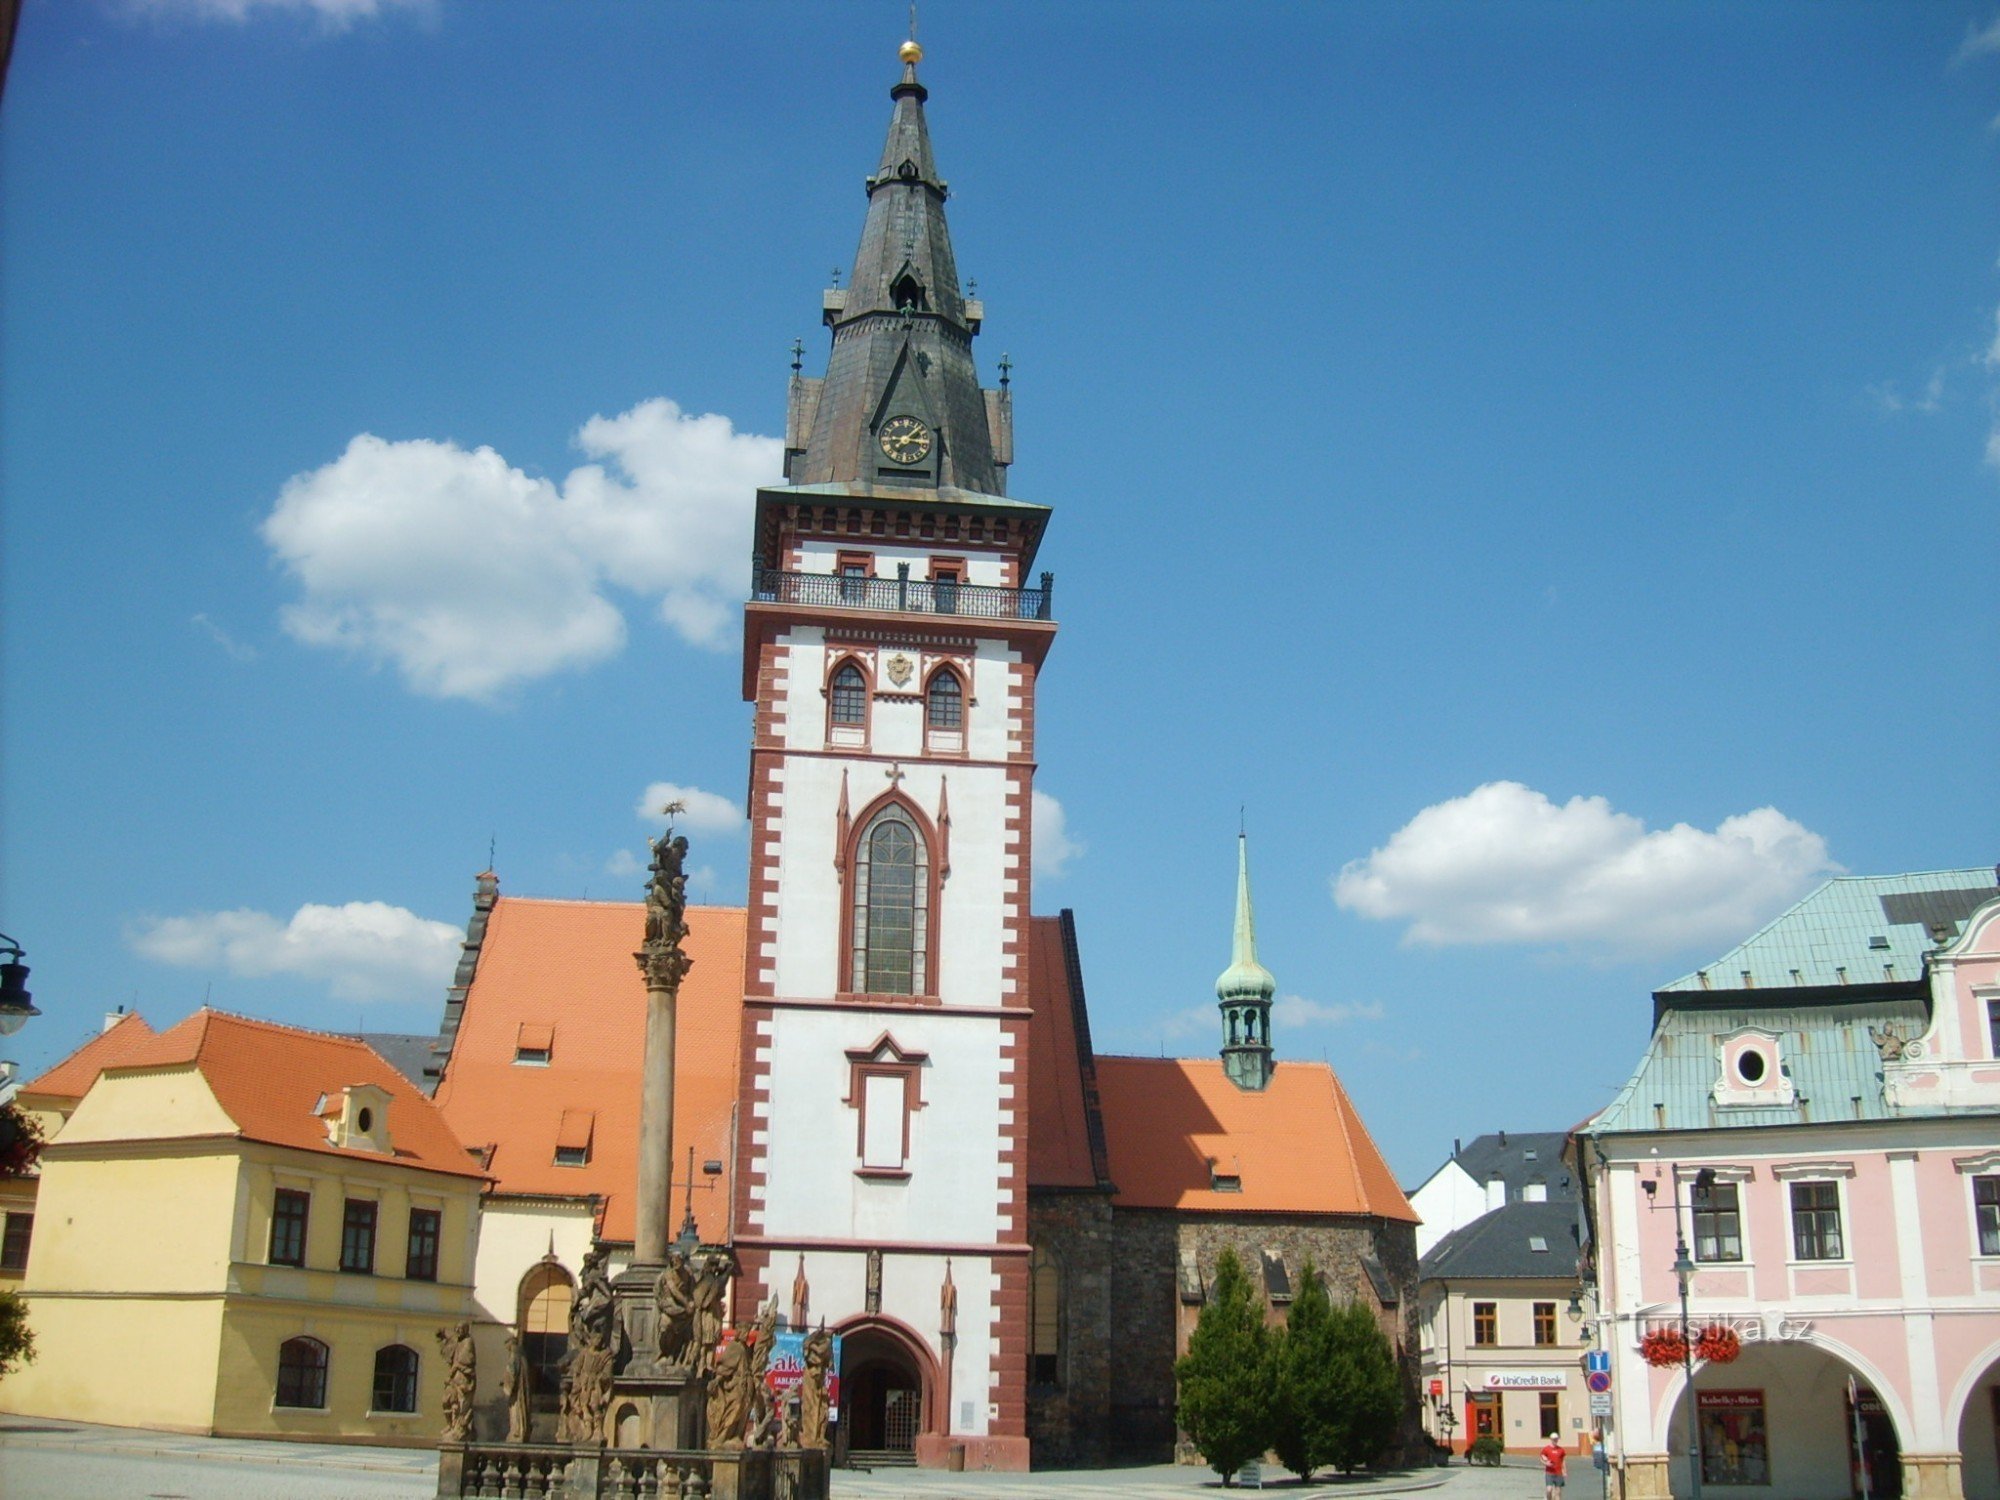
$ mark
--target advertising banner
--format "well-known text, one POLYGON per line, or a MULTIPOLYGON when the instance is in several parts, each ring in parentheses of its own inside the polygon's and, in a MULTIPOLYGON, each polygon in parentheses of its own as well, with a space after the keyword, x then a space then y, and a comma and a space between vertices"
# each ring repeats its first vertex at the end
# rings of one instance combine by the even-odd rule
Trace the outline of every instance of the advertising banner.
MULTIPOLYGON (((800 1331, 778 1331, 766 1375, 766 1384, 777 1401, 783 1401, 797 1388, 804 1376, 804 1344, 807 1333, 800 1331)), ((838 1410, 842 1338, 834 1334, 832 1358, 827 1380, 829 1419, 833 1420, 838 1410)))

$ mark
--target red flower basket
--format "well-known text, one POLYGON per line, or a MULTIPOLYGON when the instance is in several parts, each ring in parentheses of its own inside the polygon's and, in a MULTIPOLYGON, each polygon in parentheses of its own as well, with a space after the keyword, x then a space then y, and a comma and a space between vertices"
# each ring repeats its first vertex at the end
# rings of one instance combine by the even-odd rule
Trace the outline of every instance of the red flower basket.
POLYGON ((1695 1347, 1695 1356, 1705 1362, 1723 1364, 1732 1363, 1741 1354, 1741 1340, 1733 1329, 1723 1325, 1711 1325, 1700 1331, 1695 1347))
POLYGON ((1639 1348, 1641 1355, 1649 1365, 1657 1367, 1671 1367, 1681 1365, 1687 1357, 1687 1343, 1678 1328, 1664 1328, 1646 1333, 1640 1340, 1639 1348))

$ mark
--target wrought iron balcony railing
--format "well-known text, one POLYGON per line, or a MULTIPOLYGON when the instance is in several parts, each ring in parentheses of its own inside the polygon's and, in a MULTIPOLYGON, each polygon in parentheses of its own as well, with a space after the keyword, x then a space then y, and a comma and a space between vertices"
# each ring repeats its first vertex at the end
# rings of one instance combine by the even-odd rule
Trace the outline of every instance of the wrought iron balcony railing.
POLYGON ((907 578, 907 565, 901 565, 902 576, 885 578, 753 568, 751 601, 991 619, 1047 621, 1052 619, 1053 573, 1041 573, 1039 588, 1011 588, 941 580, 927 581, 907 578))

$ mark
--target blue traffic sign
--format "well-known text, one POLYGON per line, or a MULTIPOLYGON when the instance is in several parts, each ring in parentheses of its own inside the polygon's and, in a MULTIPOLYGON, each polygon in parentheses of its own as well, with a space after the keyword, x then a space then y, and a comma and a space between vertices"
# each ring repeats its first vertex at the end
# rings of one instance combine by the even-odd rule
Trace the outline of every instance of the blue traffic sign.
POLYGON ((1592 1350, 1585 1353, 1585 1370, 1590 1373, 1609 1372, 1611 1367, 1609 1350, 1592 1350))

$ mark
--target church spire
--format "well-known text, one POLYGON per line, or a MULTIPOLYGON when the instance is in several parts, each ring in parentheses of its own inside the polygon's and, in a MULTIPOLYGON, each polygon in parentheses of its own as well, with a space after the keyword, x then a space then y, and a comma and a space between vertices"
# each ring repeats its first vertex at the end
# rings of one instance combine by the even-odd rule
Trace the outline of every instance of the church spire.
POLYGON ((823 322, 832 330, 833 346, 824 380, 794 376, 785 471, 791 484, 930 489, 946 486, 995 496, 1004 493, 1005 469, 1011 458, 1011 406, 1006 392, 981 389, 970 349, 984 311, 961 287, 944 210, 950 188, 938 174, 923 108, 929 94, 916 73, 924 52, 912 39, 901 46, 902 76, 892 88, 893 113, 878 167, 864 182, 869 204, 848 284, 823 293, 823 322))
POLYGON ((1240 833, 1238 878, 1231 965, 1217 978, 1216 991, 1222 1015, 1224 1044, 1221 1053, 1226 1074, 1240 1089, 1261 1090, 1267 1086, 1274 1068, 1269 1026, 1270 1010, 1277 986, 1273 975, 1257 961, 1254 919, 1247 862, 1247 835, 1240 833))

